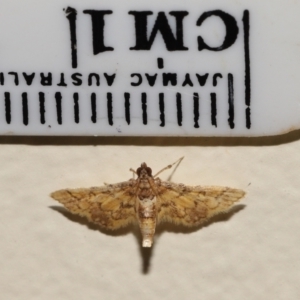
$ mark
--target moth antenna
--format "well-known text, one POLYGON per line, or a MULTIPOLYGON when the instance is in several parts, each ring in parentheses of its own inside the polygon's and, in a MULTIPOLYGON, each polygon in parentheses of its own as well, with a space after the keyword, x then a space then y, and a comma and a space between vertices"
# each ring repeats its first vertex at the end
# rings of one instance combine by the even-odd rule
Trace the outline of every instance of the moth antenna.
POLYGON ((178 164, 179 166, 180 162, 184 159, 184 156, 182 157, 176 161, 174 163, 167 166, 162 169, 157 173, 153 176, 154 178, 158 176, 159 174, 168 169, 172 168, 173 165, 178 164))

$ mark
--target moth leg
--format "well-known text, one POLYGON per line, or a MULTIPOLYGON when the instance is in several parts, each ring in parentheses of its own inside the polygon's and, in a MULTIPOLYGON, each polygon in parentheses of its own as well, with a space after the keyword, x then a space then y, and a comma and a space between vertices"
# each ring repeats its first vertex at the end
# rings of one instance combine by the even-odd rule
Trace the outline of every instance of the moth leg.
POLYGON ((136 171, 134 169, 130 168, 129 171, 133 172, 133 180, 135 177, 134 175, 137 175, 136 171))
POLYGON ((134 169, 130 168, 129 171, 130 171, 137 175, 136 171, 134 169))
POLYGON ((159 174, 166 170, 171 168, 171 167, 176 164, 180 165, 179 164, 183 159, 185 157, 182 157, 175 162, 174 163, 169 165, 165 167, 153 176, 153 178, 157 177, 159 174))

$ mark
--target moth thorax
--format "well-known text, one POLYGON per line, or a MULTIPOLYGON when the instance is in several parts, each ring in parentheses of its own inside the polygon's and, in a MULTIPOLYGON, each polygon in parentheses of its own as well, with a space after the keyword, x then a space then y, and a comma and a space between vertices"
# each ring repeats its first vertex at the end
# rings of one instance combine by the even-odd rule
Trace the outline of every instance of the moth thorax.
POLYGON ((143 200, 145 203, 146 206, 147 201, 151 201, 153 200, 155 196, 150 188, 141 188, 138 193, 138 196, 139 200, 143 200))

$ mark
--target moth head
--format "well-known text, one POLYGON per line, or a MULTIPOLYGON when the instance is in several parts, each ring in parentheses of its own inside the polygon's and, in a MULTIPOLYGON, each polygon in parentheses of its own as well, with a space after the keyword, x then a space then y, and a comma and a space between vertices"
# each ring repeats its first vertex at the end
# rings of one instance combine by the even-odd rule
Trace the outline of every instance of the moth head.
POLYGON ((139 177, 142 175, 145 175, 152 176, 152 169, 147 166, 146 163, 142 163, 141 165, 142 166, 138 168, 136 172, 139 177))

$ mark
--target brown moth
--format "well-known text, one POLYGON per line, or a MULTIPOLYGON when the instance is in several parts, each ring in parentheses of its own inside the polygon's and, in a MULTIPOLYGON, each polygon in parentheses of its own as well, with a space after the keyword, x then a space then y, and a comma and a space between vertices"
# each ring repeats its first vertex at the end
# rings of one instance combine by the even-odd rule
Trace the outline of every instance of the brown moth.
MULTIPOLYGON (((128 225, 132 223, 138 223, 141 230, 143 240, 142 247, 152 247, 156 226, 162 222, 170 222, 187 226, 196 226, 206 221, 214 215, 228 211, 234 203, 240 200, 246 193, 242 190, 227 187, 209 186, 189 186, 163 181, 156 176, 161 172, 172 167, 176 162, 159 171, 156 175, 152 176, 152 170, 144 162, 136 171, 129 169, 137 175, 137 179, 131 179, 127 181, 115 184, 108 184, 101 187, 97 187, 74 189, 64 189, 53 192, 50 196, 61 203, 72 213, 85 217, 90 221, 104 228, 114 230, 128 225)), ((178 163, 183 159, 181 158, 178 163)))

